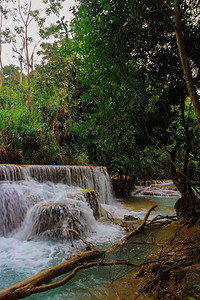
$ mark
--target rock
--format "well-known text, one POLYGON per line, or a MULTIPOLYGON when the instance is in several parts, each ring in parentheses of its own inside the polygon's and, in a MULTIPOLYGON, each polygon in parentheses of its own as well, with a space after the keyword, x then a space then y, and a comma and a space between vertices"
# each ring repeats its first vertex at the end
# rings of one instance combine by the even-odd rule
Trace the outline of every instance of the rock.
POLYGON ((67 228, 72 228, 77 231, 81 234, 85 234, 91 229, 93 221, 91 217, 92 217, 92 210, 89 209, 88 204, 81 201, 77 201, 68 199, 62 202, 36 204, 31 210, 27 219, 27 223, 27 238, 39 235, 44 232, 52 231, 53 235, 62 235, 63 232, 67 236, 66 232, 67 228), (90 219, 91 223, 88 223, 88 219, 90 219))
POLYGON ((101 206, 99 203, 99 194, 97 191, 93 190, 79 190, 78 192, 72 193, 67 193, 67 197, 73 199, 79 200, 82 201, 86 201, 89 205, 93 212, 95 219, 98 219, 101 215, 101 206))
POLYGON ((97 219, 101 216, 101 207, 98 201, 99 197, 99 195, 97 191, 93 190, 85 190, 84 192, 83 190, 84 197, 85 195, 86 200, 90 206, 93 211, 93 214, 96 220, 97 219))
POLYGON ((142 187, 141 185, 137 186, 135 186, 135 188, 132 192, 131 194, 134 196, 136 195, 143 196, 143 195, 148 196, 152 196, 171 197, 179 197, 180 195, 180 194, 176 187, 172 185, 168 184, 171 182, 167 181, 165 182, 161 182, 158 184, 154 183, 148 186, 144 186, 142 187))

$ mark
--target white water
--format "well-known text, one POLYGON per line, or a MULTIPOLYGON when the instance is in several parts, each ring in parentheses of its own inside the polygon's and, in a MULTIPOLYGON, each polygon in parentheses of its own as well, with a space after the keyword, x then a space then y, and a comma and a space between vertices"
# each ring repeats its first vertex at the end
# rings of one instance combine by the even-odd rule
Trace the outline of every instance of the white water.
MULTIPOLYGON (((122 209, 118 206, 109 205, 114 202, 108 175, 105 168, 99 167, 53 167, 29 166, 25 167, 11 166, 0 166, 0 283, 0 290, 26 279, 45 269, 60 263, 75 254, 77 254, 75 249, 85 250, 85 245, 79 240, 72 240, 76 248, 72 248, 65 231, 59 235, 53 235, 51 229, 59 227, 66 229, 66 222, 70 225, 73 218, 73 225, 92 243, 98 248, 106 247, 121 238, 125 233, 118 227, 100 219, 96 220, 94 216, 94 210, 100 210, 100 204, 104 210, 110 211, 117 218, 122 218, 124 214, 130 214, 136 217, 143 218, 147 209, 140 209, 137 211, 131 211, 126 208, 122 209), (98 191, 99 197, 92 199, 99 204, 92 207, 85 194, 85 189, 90 190, 94 189, 98 191)), ((109 278, 109 270, 91 271, 88 270, 78 276, 68 284, 61 288, 49 292, 31 296, 29 299, 47 299, 52 300, 67 299, 72 300, 85 299, 92 287, 106 282, 109 278)))
MULTIPOLYGON (((94 244, 98 247, 106 246, 119 239, 122 235, 122 230, 116 226, 104 223, 96 219, 101 213, 101 204, 105 203, 109 206, 113 201, 112 190, 106 168, 100 167, 78 167, 68 166, 64 167, 40 166, 29 166, 23 167, 11 165, 7 166, 0 166, 0 276, 0 290, 5 288, 36 274, 42 270, 60 263, 66 259, 77 253, 76 248, 80 250, 85 250, 85 245, 79 240, 73 239, 74 247, 72 247, 67 234, 66 228, 71 227, 73 222, 73 228, 79 231, 90 242, 94 244), (64 230, 55 231, 58 227, 64 230), (90 190, 96 190, 97 192, 93 192, 90 190)), ((51 292, 45 299, 59 299, 58 293, 51 292)), ((42 295, 31 296, 31 299, 44 299, 42 295)), ((72 295, 68 298, 65 296, 66 299, 73 299, 72 295)))
POLYGON ((13 232, 23 239, 27 239, 36 234, 39 234, 47 230, 68 225, 70 228, 73 222, 73 228, 78 229, 82 233, 87 233, 94 227, 95 221, 94 217, 100 216, 100 203, 105 203, 109 204, 113 202, 113 196, 109 177, 105 168, 101 167, 51 166, 29 166, 23 167, 12 165, 0 166, 0 236, 13 236, 13 232))
POLYGON ((61 226, 64 221, 71 222, 71 218, 80 221, 80 228, 83 227, 82 233, 85 228, 85 232, 89 231, 96 221, 94 220, 93 212, 82 193, 83 189, 70 187, 63 184, 56 184, 49 182, 43 184, 31 179, 27 181, 24 180, 17 183, 15 182, 5 182, 1 183, 0 192, 0 235, 6 236, 20 236, 21 239, 26 239, 35 234, 39 234, 43 231, 56 227, 61 226))
POLYGON ((0 181, 6 180, 10 182, 13 181, 29 180, 29 178, 33 178, 39 182, 44 182, 61 183, 65 184, 69 186, 80 187, 87 190, 96 190, 99 194, 101 203, 112 204, 113 194, 109 176, 105 167, 98 167, 76 166, 24 166, 24 167, 13 165, 0 165, 0 181))

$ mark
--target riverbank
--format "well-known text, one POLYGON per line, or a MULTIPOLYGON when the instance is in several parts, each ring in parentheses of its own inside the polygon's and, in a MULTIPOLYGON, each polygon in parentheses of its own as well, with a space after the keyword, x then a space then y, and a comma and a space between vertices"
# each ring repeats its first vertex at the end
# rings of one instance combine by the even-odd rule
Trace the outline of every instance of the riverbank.
POLYGON ((129 274, 122 278, 118 278, 105 286, 96 293, 95 299, 93 296, 86 300, 104 300, 123 300, 132 299, 130 300, 157 299, 186 300, 196 300, 200 298, 200 265, 199 261, 200 249, 200 228, 199 224, 196 224, 190 228, 176 222, 174 222, 168 226, 154 232, 154 247, 151 254, 147 258, 145 262, 149 261, 149 263, 129 273, 129 274), (152 261, 156 261, 154 263, 150 263, 152 261))
MULTIPOLYGON (((153 295, 154 299, 183 299, 181 300, 192 299, 194 300, 199 299, 200 277, 200 265, 199 261, 200 253, 200 227, 198 222, 190 228, 190 224, 183 223, 181 224, 176 222, 176 223, 169 225, 168 231, 175 227, 176 229, 175 233, 162 250, 162 259, 146 268, 141 271, 141 281, 143 281, 141 288, 145 293, 153 295)), ((154 257, 158 257, 156 253, 153 253, 154 257)))
MULTIPOLYGON (((146 254, 146 261, 155 261, 155 262, 133 270, 126 274, 116 274, 115 278, 102 288, 95 292, 95 296, 89 297, 88 300, 118 300, 137 299, 141 300, 146 299, 161 299, 196 300, 200 298, 199 294, 200 284, 200 265, 198 259, 200 255, 200 225, 197 223, 191 227, 187 224, 181 223, 176 221, 165 227, 158 229, 146 231, 145 235, 149 237, 148 241, 143 239, 144 244, 146 242, 152 243, 151 254, 146 254)), ((123 207, 131 209, 140 215, 142 209, 148 209, 155 204, 160 204, 156 212, 152 213, 151 218, 158 214, 162 213, 171 215, 175 215, 173 207, 177 199, 172 197, 146 196, 134 196, 132 197, 126 197, 120 200, 123 207)), ((136 243, 131 247, 137 247, 137 240, 134 238, 131 243, 136 243)))

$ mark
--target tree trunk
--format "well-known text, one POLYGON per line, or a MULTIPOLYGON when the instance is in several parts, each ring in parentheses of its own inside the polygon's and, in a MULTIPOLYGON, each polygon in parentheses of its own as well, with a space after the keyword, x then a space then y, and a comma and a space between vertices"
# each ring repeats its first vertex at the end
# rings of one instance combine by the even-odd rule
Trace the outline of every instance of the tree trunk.
MULTIPOLYGON (((0 87, 2 86, 3 78, 3 70, 2 55, 2 42, 0 42, 0 70, 1 68, 0 75, 0 87)), ((0 34, 2 31, 2 26, 3 18, 3 14, 1 11, 0 22, 0 34)))
POLYGON ((3 78, 3 66, 1 61, 0 64, 0 69, 1 67, 0 76, 0 88, 2 86, 3 78))
POLYGON ((33 64, 30 64, 32 65, 27 67, 31 69, 29 70, 28 71, 28 77, 27 75, 28 83, 28 97, 27 101, 29 110, 30 112, 32 111, 31 96, 32 78, 33 80, 33 64))
POLYGON ((197 123, 200 130, 200 104, 192 75, 191 69, 188 58, 187 51, 186 47, 182 30, 181 19, 180 0, 174 0, 174 15, 175 27, 176 39, 180 57, 184 75, 189 95, 193 105, 195 114, 197 119, 197 123))
MULTIPOLYGON (((12 286, 11 288, 7 288, 1 291, 0 292, 0 299, 4 300, 8 300, 21 299, 29 296, 36 293, 46 291, 52 289, 51 285, 52 284, 48 285, 53 279, 69 272, 75 268, 81 263, 87 262, 99 257, 103 256, 105 251, 92 250, 87 252, 82 253, 54 267, 45 270, 32 277, 12 286), (44 286, 44 284, 48 284, 44 286)), ((55 282, 53 288, 57 287, 55 282)))
POLYGON ((21 54, 19 61, 20 61, 20 86, 22 84, 23 76, 23 59, 21 54))
POLYGON ((32 83, 28 82, 28 97, 27 102, 30 113, 32 109, 31 108, 31 84, 32 83))
MULTIPOLYGON (((178 218, 182 218, 190 220, 191 219, 198 219, 200 216, 200 203, 199 198, 195 195, 191 185, 181 173, 176 171, 175 162, 176 151, 178 150, 176 146, 172 151, 171 154, 171 177, 175 186, 176 186, 181 195, 181 198, 176 202, 175 206, 175 210, 178 218)), ((185 170, 187 170, 187 166, 189 155, 189 148, 186 149, 185 160, 185 170)))

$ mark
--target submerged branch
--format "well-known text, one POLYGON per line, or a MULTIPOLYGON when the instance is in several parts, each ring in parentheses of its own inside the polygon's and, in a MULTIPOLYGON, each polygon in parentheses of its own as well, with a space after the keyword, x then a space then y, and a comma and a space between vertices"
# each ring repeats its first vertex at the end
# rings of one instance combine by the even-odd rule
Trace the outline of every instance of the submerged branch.
MULTIPOLYGON (((81 254, 75 256, 65 262, 51 268, 49 268, 26 280, 0 291, 0 299, 7 300, 21 299, 36 293, 40 292, 39 287, 50 282, 54 279, 60 276, 76 269, 79 265, 92 260, 100 257, 104 255, 105 251, 94 250, 88 251, 81 254)), ((42 287, 48 291, 48 285, 42 287)), ((51 289, 50 284, 49 289, 51 289)))

